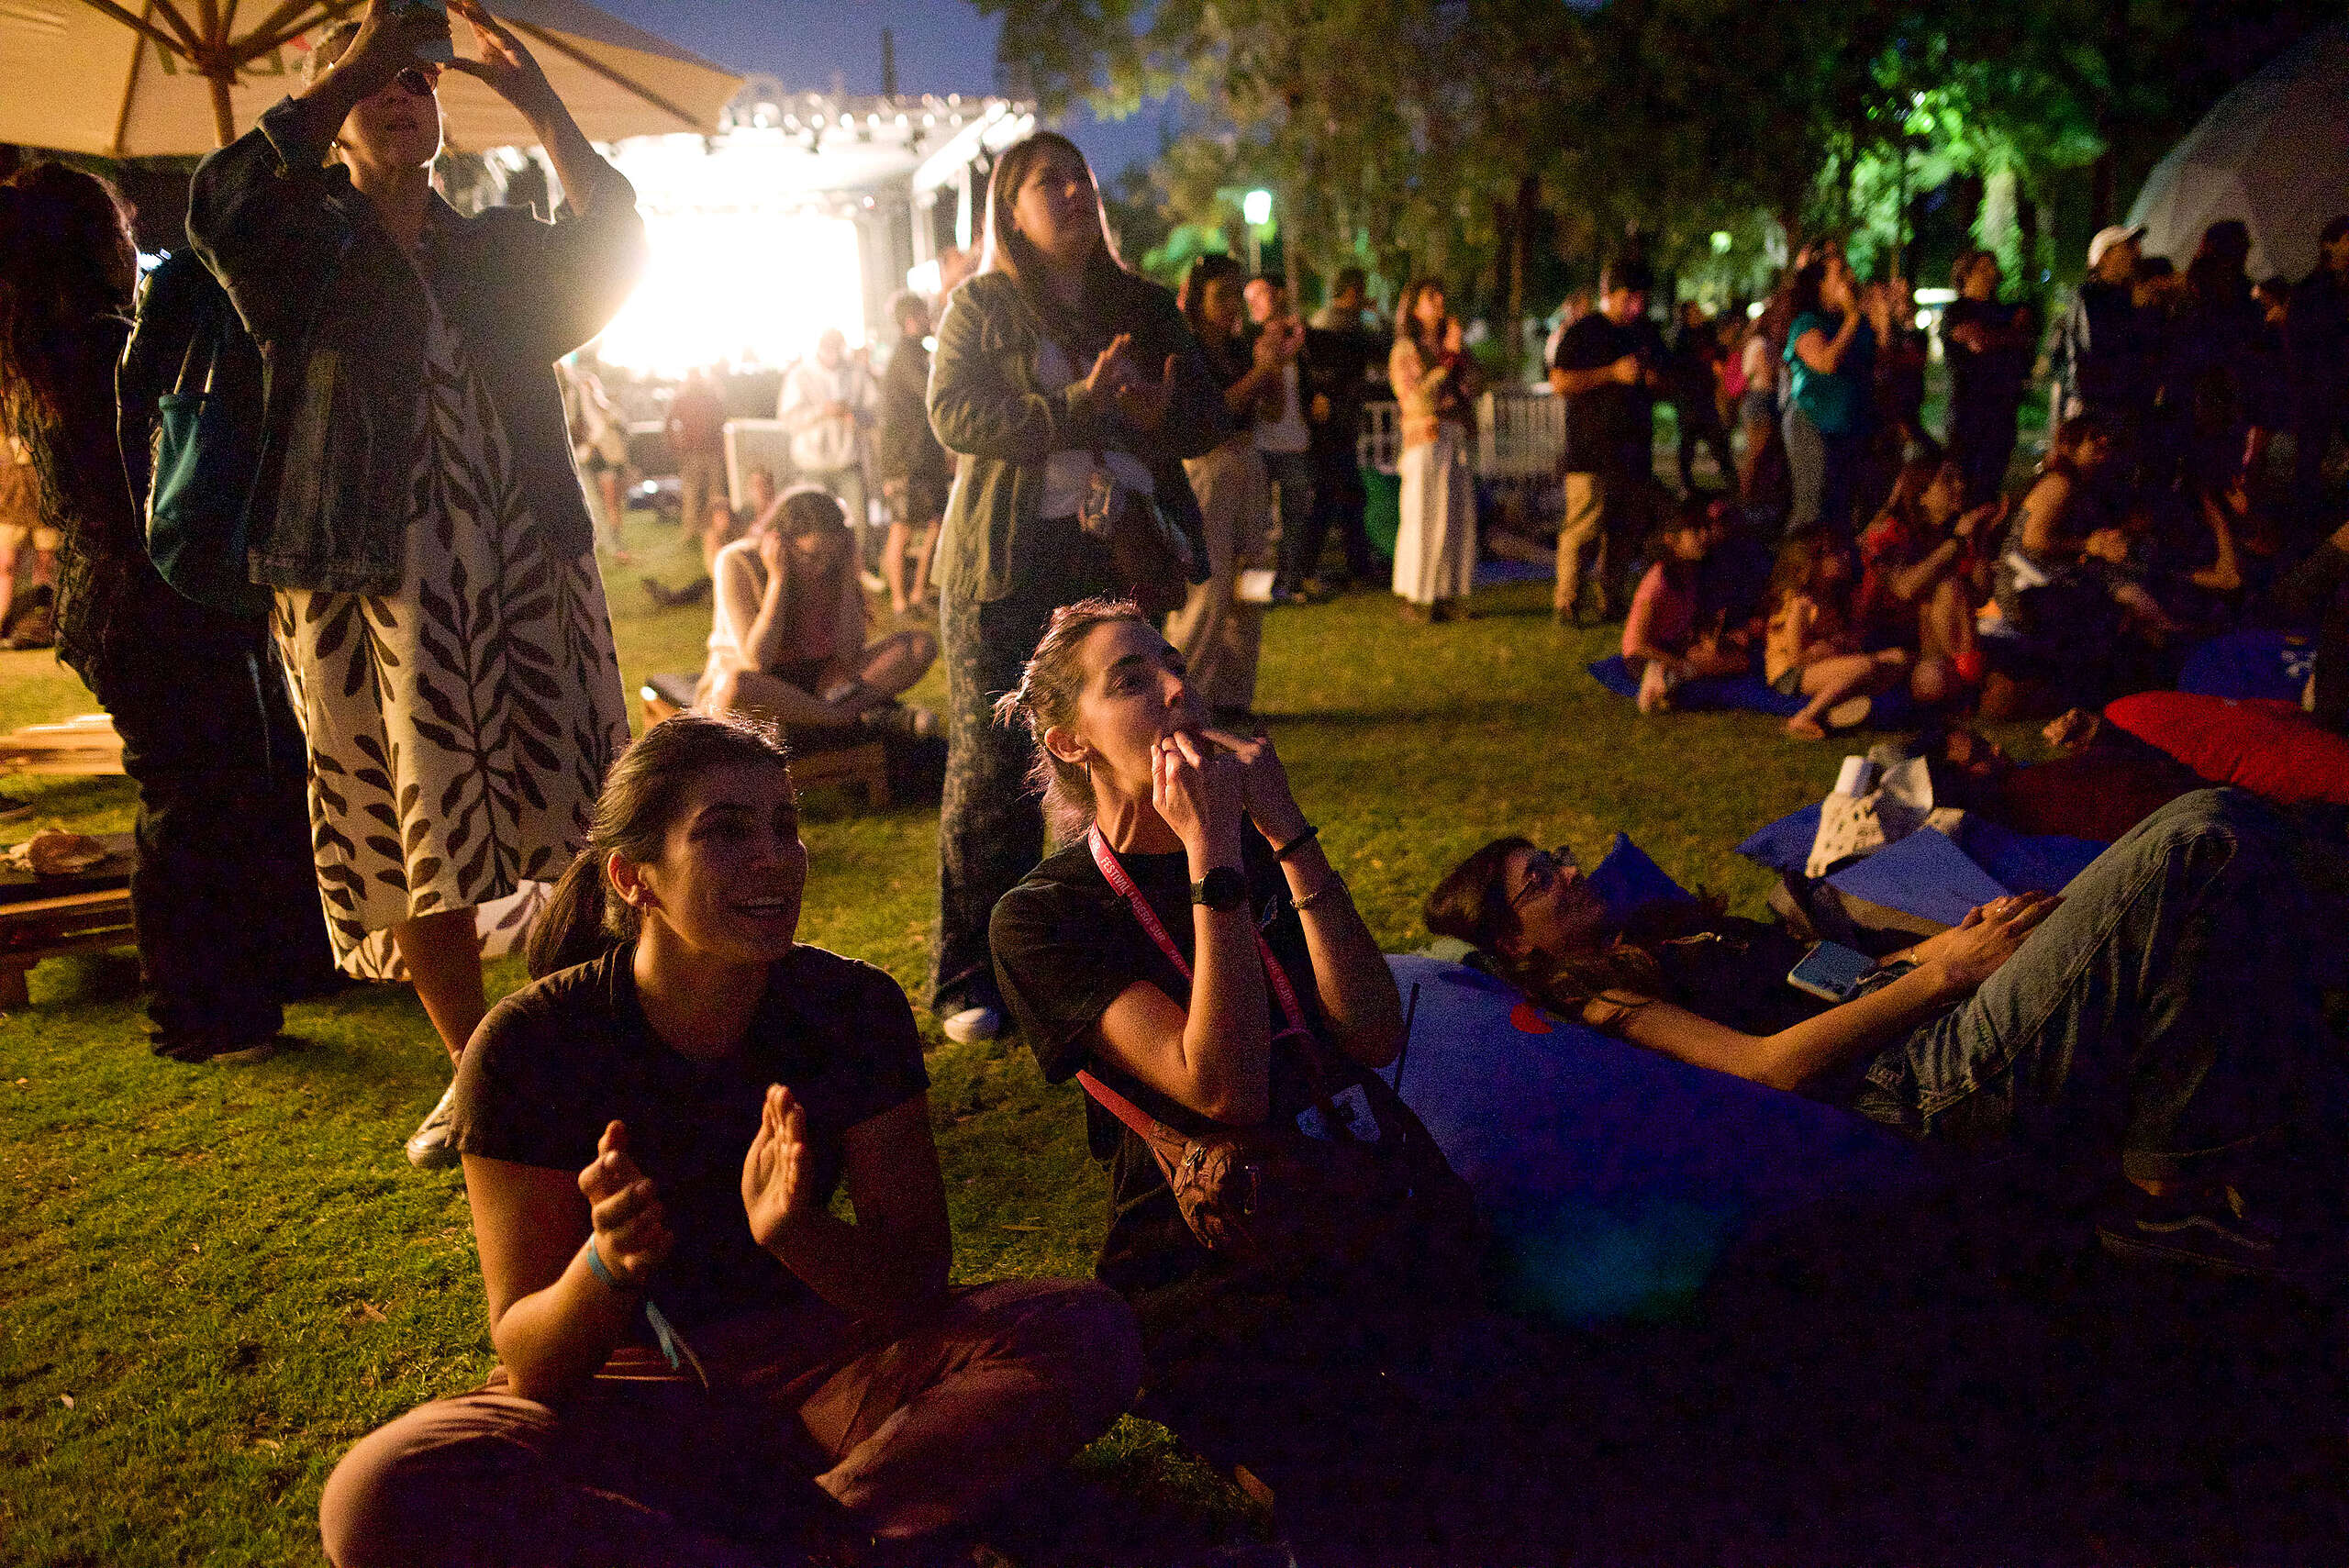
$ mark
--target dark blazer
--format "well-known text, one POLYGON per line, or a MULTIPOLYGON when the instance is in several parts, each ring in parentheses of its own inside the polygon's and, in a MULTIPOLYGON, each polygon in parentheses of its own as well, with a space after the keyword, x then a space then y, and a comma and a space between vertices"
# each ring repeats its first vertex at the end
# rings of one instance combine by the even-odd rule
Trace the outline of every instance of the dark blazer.
MULTIPOLYGON (((429 305, 419 277, 342 169, 324 164, 336 128, 317 106, 288 98, 263 114, 257 128, 200 164, 191 192, 188 237, 229 294, 263 356, 265 415, 252 573, 256 582, 289 588, 384 594, 401 587, 408 485, 414 470, 429 305)), ((495 208, 467 218, 436 199, 429 218, 438 252, 431 283, 444 314, 462 335, 508 436, 521 494, 558 560, 587 552, 594 538, 572 457, 553 361, 599 333, 633 291, 648 251, 629 182, 606 165, 591 212, 544 224, 525 209, 495 208)))

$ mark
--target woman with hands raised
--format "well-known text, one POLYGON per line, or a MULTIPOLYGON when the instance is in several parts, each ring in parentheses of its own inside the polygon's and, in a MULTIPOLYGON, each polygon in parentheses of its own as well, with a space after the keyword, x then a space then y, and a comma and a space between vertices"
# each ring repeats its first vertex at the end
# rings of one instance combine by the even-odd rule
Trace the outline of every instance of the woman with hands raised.
MULTIPOLYGON (((1520 1326, 1482 1310, 1473 1283, 1444 1268, 1441 1228, 1414 1226, 1374 1260, 1266 1261, 1202 1245, 1129 1112, 1199 1140, 1290 1136, 1376 1148, 1397 1160, 1427 1133, 1378 1073, 1402 1051, 1406 1020, 1391 972, 1293 792, 1273 742, 1219 730, 1175 651, 1131 604, 1098 599, 1060 610, 1000 711, 1038 743, 1037 782, 1062 851, 1043 861, 997 905, 991 930, 1001 992, 1048 1082, 1085 1075, 1089 1146, 1109 1167, 1111 1212, 1096 1273, 1132 1301, 1142 1323, 1150 1413, 1225 1463, 1240 1463, 1271 1485, 1292 1549, 1321 1562, 1538 1561, 1542 1551, 1513 1533, 1529 1518, 1555 1529, 1542 1467, 1573 1406, 1543 1377, 1544 1352, 1520 1326)), ((1404 1200, 1458 1182, 1427 1144, 1433 1168, 1404 1200)))
MULTIPOLYGON (((419 52, 447 40, 448 21, 429 7, 371 0, 361 20, 326 28, 309 52, 301 90, 263 113, 253 130, 204 161, 190 187, 189 235, 262 350, 269 384, 252 514, 251 576, 274 593, 276 638, 307 746, 317 874, 336 959, 349 972, 410 979, 451 1060, 462 1051, 486 1010, 475 921, 477 906, 557 874, 576 851, 607 764, 628 741, 627 708, 554 362, 599 334, 635 288, 648 250, 631 185, 593 149, 520 40, 472 0, 451 0, 478 55, 435 64, 419 52), (511 206, 462 216, 433 192, 430 170, 443 145, 438 83, 451 70, 474 77, 512 104, 551 156, 565 198, 554 223, 511 206)), ((446 1095, 407 1145, 418 1165, 453 1165, 446 1095)))
MULTIPOLYGON (((2311 940, 2349 916, 2297 872, 2296 832, 2254 795, 2229 788, 2187 794, 2147 817, 2056 895, 2029 892, 1998 898, 1882 964, 1843 1002, 1824 1002, 1786 983, 1805 946, 1781 929, 1720 916, 1718 905, 1687 899, 1611 912, 1565 856, 1513 838, 1496 840, 1453 870, 1428 898, 1430 929, 1466 941, 1537 1001, 1621 1040, 1699 1066, 1829 1099, 1973 1162, 2013 1162, 2060 1205, 2096 1204, 2106 1247, 2237 1273, 2287 1274, 2316 1265, 2278 1227, 2298 1203, 2320 1209, 2339 1196, 2339 1052, 2327 1029, 2311 940)), ((2320 1241, 2337 1266, 2338 1234, 2320 1241)))
POLYGON ((611 771, 586 849, 565 874, 531 941, 532 984, 493 1010, 462 1061, 454 1111, 498 1367, 484 1389, 426 1405, 362 1440, 339 1465, 320 1506, 327 1548, 335 1563, 745 1563, 927 1534, 974 1517, 1105 1430, 1133 1396, 1140 1366, 1130 1311, 1099 1284, 1041 1279, 949 1289, 952 1237, 930 1121, 920 1042, 902 991, 882 972, 796 940, 807 862, 780 738, 744 720, 689 714, 652 728, 611 771), (843 1188, 854 1218, 833 1211, 843 1188))

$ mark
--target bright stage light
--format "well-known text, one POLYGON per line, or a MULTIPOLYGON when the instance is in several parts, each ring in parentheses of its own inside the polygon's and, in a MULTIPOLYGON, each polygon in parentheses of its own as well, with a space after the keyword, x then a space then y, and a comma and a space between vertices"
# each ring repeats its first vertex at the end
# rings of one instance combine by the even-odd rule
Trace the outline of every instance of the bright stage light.
POLYGON ((809 213, 729 210, 646 215, 651 257, 643 282, 596 345, 603 361, 669 377, 722 360, 777 366, 810 352, 826 328, 841 329, 852 350, 865 341, 858 232, 853 221, 809 213))
POLYGON ((1252 226, 1260 228, 1269 223, 1273 214, 1274 197, 1270 191, 1263 189, 1252 189, 1244 194, 1242 204, 1243 221, 1252 226))

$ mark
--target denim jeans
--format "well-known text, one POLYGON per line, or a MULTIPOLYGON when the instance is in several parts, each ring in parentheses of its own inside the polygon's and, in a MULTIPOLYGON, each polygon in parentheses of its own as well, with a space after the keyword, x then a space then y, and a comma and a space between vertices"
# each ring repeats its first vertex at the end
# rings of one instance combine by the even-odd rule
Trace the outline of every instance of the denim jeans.
POLYGON ((2319 906, 2295 869, 2292 833, 2271 806, 2240 789, 2210 789, 2181 796, 2143 821, 2065 888, 2065 901, 1966 1002, 1878 1054, 1853 1108, 1964 1152, 2019 1156, 2089 1182, 2110 1179, 2115 1160, 2131 1177, 2176 1180, 2331 1113, 2335 1058, 2311 959, 2320 944, 2336 940, 2349 911, 2319 906))
POLYGON ((1820 430, 1799 406, 1789 402, 1784 416, 1784 432, 1793 495, 1788 521, 1789 533, 1823 523, 1839 539, 1850 539, 1854 532, 1853 505, 1857 469, 1865 453, 1865 439, 1857 433, 1830 433, 1820 430))
POLYGON ((1311 521, 1314 510, 1315 483, 1314 464, 1309 452, 1258 451, 1273 492, 1277 495, 1278 586, 1294 590, 1305 578, 1317 573, 1319 550, 1308 560, 1302 550, 1308 535, 1314 535, 1311 521))

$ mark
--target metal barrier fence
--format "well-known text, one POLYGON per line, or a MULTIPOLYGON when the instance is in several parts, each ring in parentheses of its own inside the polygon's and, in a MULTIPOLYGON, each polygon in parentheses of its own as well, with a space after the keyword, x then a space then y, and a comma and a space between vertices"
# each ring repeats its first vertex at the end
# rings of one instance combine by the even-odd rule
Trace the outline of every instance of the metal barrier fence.
MULTIPOLYGON (((1473 461, 1477 477, 1494 481, 1543 481, 1555 475, 1564 450, 1564 400, 1545 392, 1512 388, 1486 391, 1478 401, 1475 450, 1473 461)), ((1395 474, 1401 447, 1397 405, 1388 401, 1365 404, 1362 431, 1357 441, 1358 461, 1364 469, 1395 474)))

